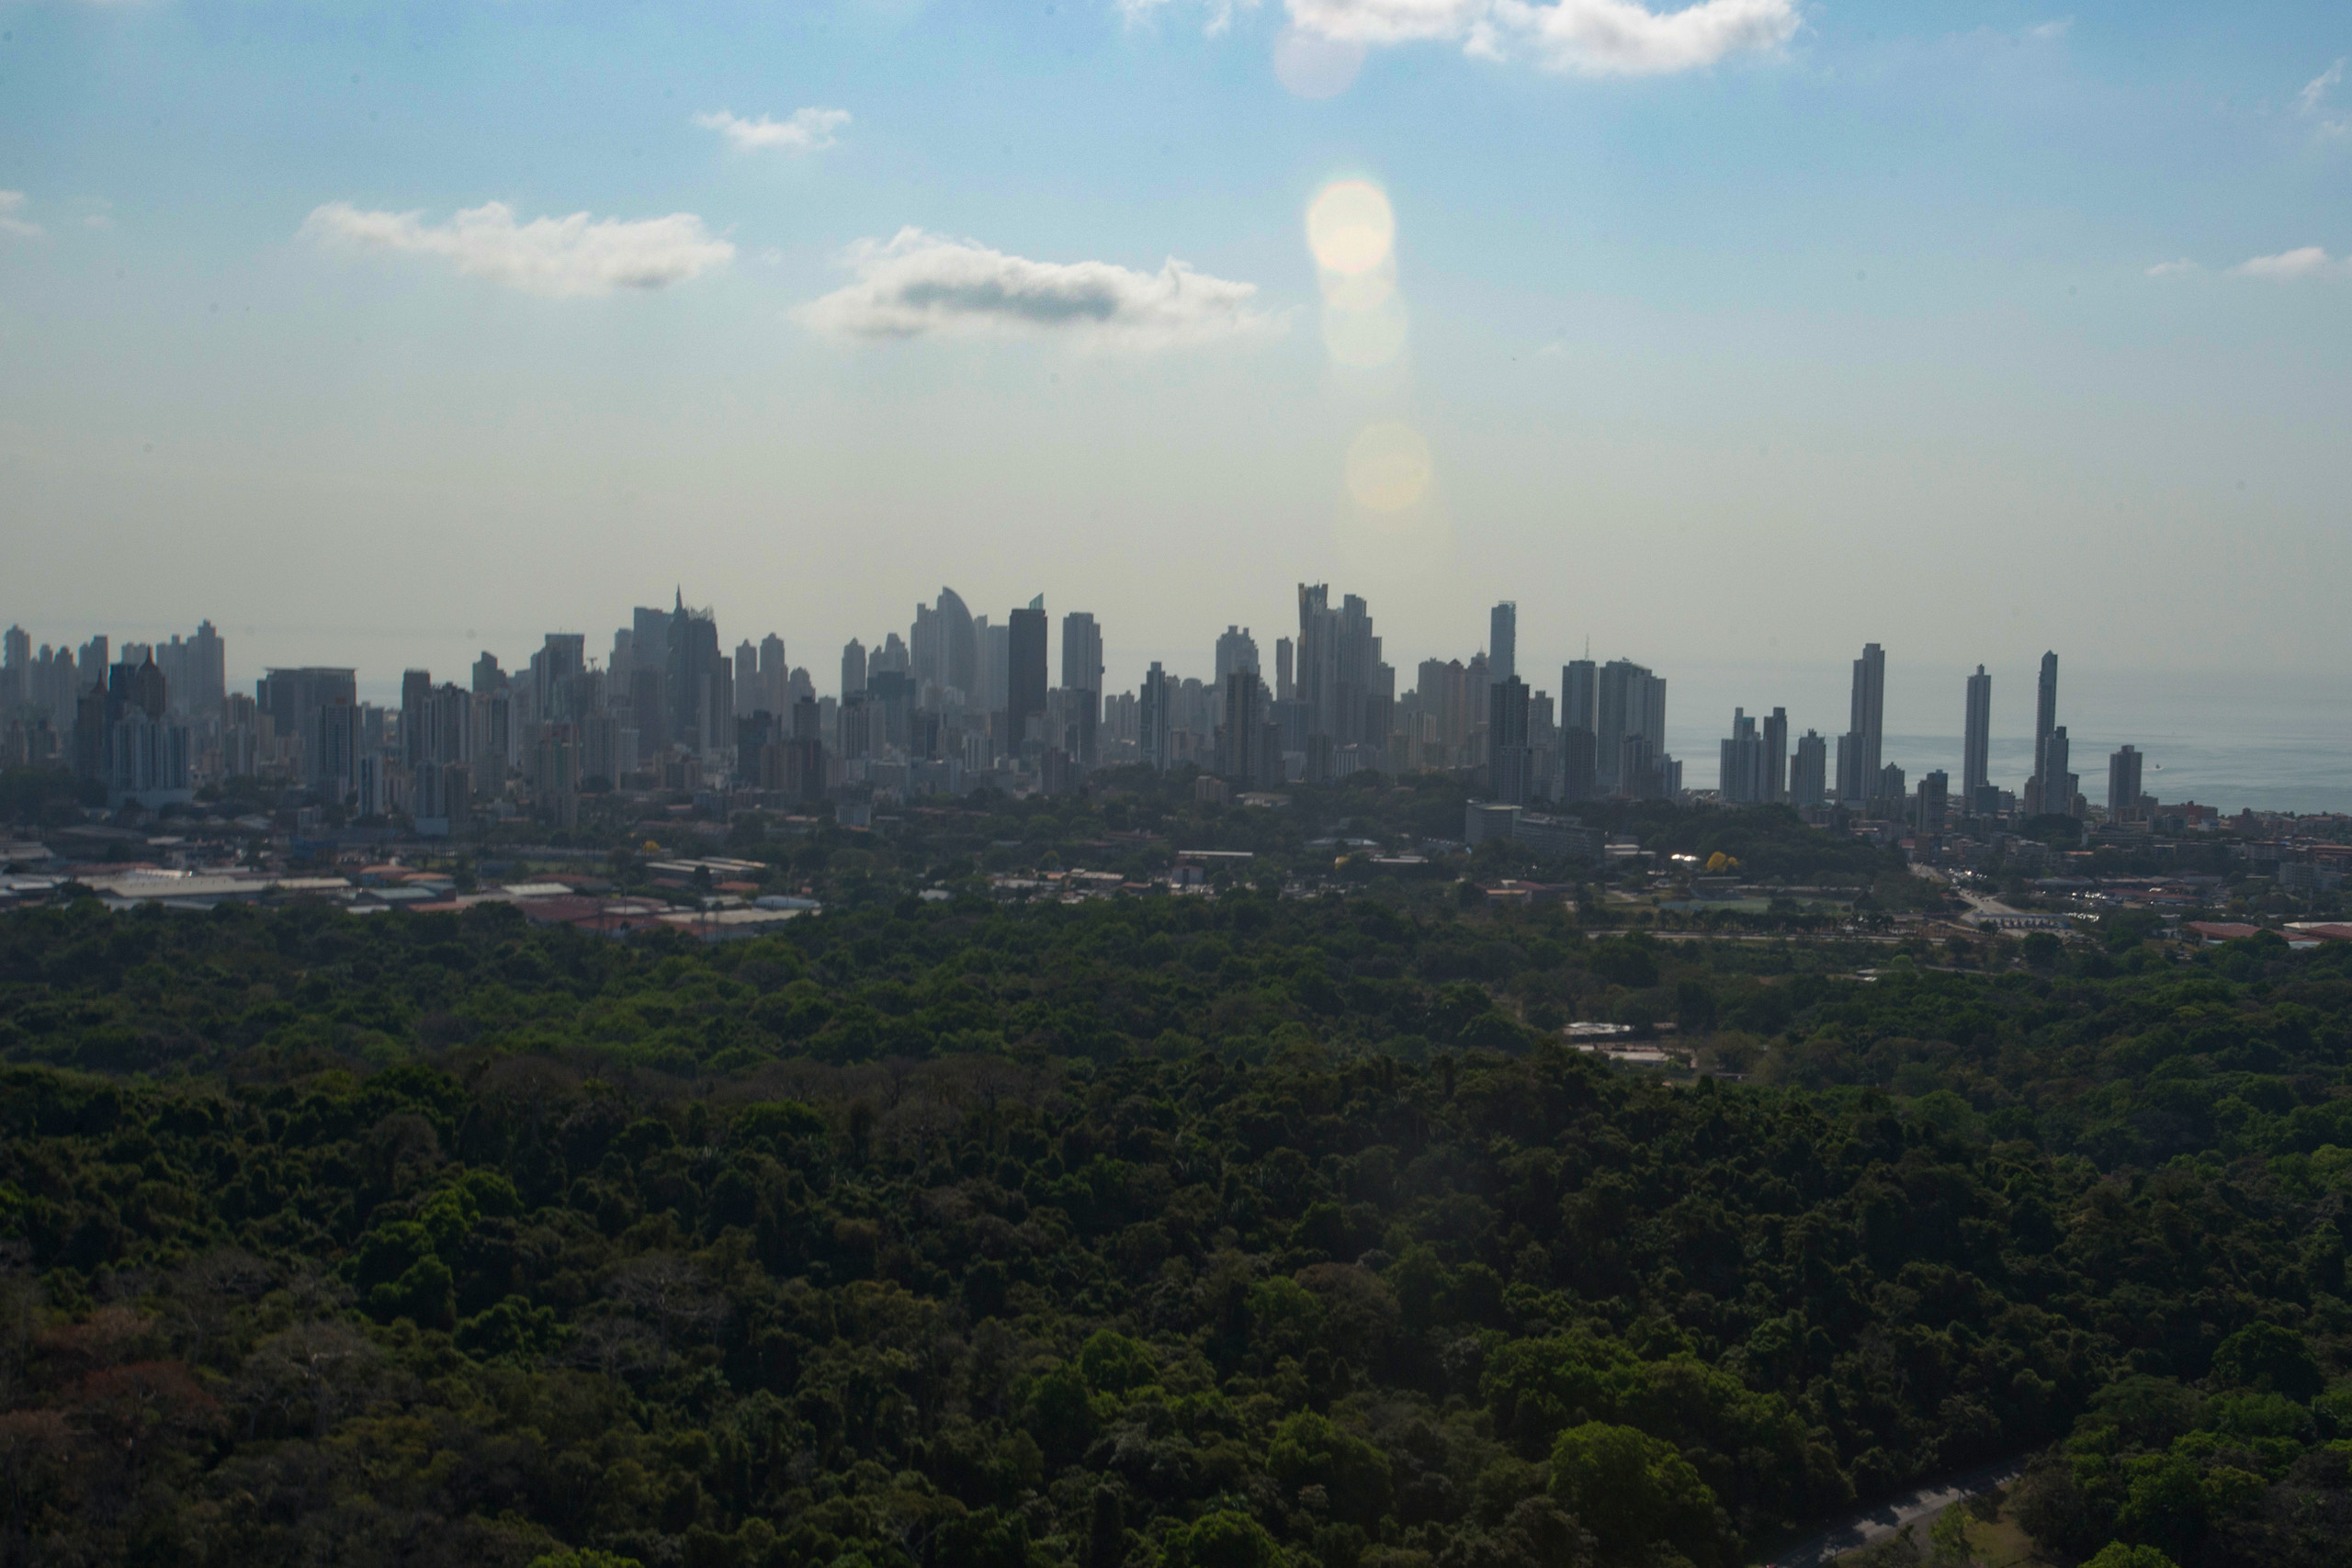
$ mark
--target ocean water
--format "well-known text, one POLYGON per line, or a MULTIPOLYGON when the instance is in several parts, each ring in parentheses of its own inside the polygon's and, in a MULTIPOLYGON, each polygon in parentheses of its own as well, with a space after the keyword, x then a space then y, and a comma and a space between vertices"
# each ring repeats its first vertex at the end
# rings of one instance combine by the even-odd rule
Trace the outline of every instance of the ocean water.
MULTIPOLYGON (((2126 742, 2144 754, 2143 790, 2166 803, 2195 801, 2224 811, 2352 812, 2352 669, 2281 674, 2072 670, 2062 657, 2057 718, 2069 731, 2072 768, 2090 802, 2105 804, 2109 754, 2126 742)), ((1717 782, 1720 740, 1729 733, 1734 705, 1756 716, 1786 705, 1793 739, 1812 728, 1829 739, 1831 765, 1849 713, 1849 666, 1792 665, 1702 666, 1681 673, 1668 668, 1668 748, 1683 761, 1686 788, 1713 788, 1717 782)), ((1883 760, 1901 764, 1910 784, 1935 768, 1948 771, 1956 793, 1962 774, 1966 669, 1905 667, 1889 656, 1883 760)), ((2018 790, 2030 772, 2038 655, 2018 668, 1987 666, 1994 679, 1989 766, 1994 784, 2018 790)))

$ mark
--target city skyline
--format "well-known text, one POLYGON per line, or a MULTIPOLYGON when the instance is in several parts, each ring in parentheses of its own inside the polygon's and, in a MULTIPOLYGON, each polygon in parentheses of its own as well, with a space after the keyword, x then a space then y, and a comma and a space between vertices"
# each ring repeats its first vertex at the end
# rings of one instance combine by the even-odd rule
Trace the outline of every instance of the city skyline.
MULTIPOLYGON (((605 29, 512 8, 416 7, 382 30, 294 6, 11 6, 0 96, 0 453, 10 577, 61 626, 171 629, 190 594, 261 663, 441 664, 529 641, 586 604, 662 604, 678 575, 704 577, 723 625, 808 617, 794 635, 834 646, 900 613, 876 559, 944 565, 973 604, 1085 603, 1135 655, 1121 687, 1213 624, 1282 621, 1283 601, 1219 596, 1237 558, 1279 583, 1345 580, 1379 603, 1396 644, 1434 649, 1526 581, 1588 583, 1577 630, 1648 663, 1849 659, 1851 627, 1808 606, 1871 604, 1921 663, 1972 667, 1991 648, 2071 646, 2116 667, 2281 673, 2324 665, 2347 559, 2328 409, 2352 403, 2341 217, 2352 168, 2341 17, 2307 5, 2242 21, 2192 6, 1932 17, 1891 5, 1758 3, 1761 29, 1716 29, 1717 7, 1623 7, 1632 52, 1589 59, 1510 28, 1468 51, 1470 7, 1422 6, 1407 27, 1354 0, 1240 6, 1078 0, 1049 11, 899 0, 659 13, 605 29), (1348 79, 1298 80, 1286 26, 1357 60, 1348 79)), ((1530 626, 1522 667, 1559 661, 1530 626)))
MULTIPOLYGON (((756 644, 745 628, 719 628, 707 610, 688 610, 682 586, 673 590, 672 612, 639 606, 631 612, 630 622, 611 635, 611 659, 626 662, 632 637, 667 641, 672 636, 668 625, 683 616, 698 629, 697 647, 703 650, 685 657, 710 661, 700 668, 722 669, 732 685, 726 694, 715 694, 704 700, 715 705, 690 725, 696 739, 684 741, 693 749, 714 751, 733 742, 726 713, 740 717, 762 707, 775 714, 780 737, 787 728, 789 702, 797 696, 822 697, 829 716, 842 690, 864 689, 867 681, 885 678, 871 672, 888 670, 905 671, 907 712, 933 705, 928 694, 948 671, 971 671, 983 682, 992 679, 988 672, 995 665, 993 695, 978 699, 1002 711, 1008 705, 1003 670, 1012 662, 1027 662, 1032 671, 1028 679, 1035 690, 1024 686, 1021 699, 1022 712, 1046 717, 1049 707, 1055 723, 1077 723, 1084 730, 1071 729, 1072 759, 1077 765, 1089 768, 1108 756, 1107 748, 1100 758, 1092 738, 1092 727, 1098 722, 1109 727, 1114 705, 1123 699, 1131 705, 1142 698, 1142 682, 1125 690, 1103 677, 1107 648, 1116 647, 1115 628, 1107 629, 1088 611, 1048 610, 1039 595, 1024 609, 1018 606, 995 626, 996 637, 990 637, 992 617, 987 615, 973 617, 962 597, 951 587, 942 587, 936 606, 918 601, 913 604, 911 627, 903 638, 897 629, 884 628, 871 649, 854 638, 842 650, 840 682, 828 692, 824 682, 809 673, 809 654, 803 646, 790 643, 775 629, 766 629, 756 644), (1002 624, 1024 619, 1034 624, 1033 645, 1016 658, 1002 638, 1002 624), (1063 694, 1074 678, 1086 679, 1090 669, 1095 686, 1093 702, 1080 705, 1063 694), (725 653, 723 644, 732 637, 736 650, 731 658, 725 653), (1057 666, 1063 675, 1060 682, 1049 682, 1047 677, 1057 666), (788 647, 800 652, 797 661, 786 658, 788 647), (849 670, 854 662, 858 672, 854 679, 849 670)), ((1499 785, 1505 791, 1524 793, 1543 779, 1546 788, 1557 787, 1556 770, 1562 765, 1545 747, 1556 750, 1563 731, 1574 722, 1577 712, 1589 710, 1591 716, 1584 724, 1607 730, 1598 748, 1621 764, 1616 772, 1601 764, 1597 753, 1593 787, 1603 793, 1631 787, 1624 783, 1618 735, 1644 734, 1644 749, 1634 765, 1670 767, 1657 786, 1670 793, 1682 788, 1720 793, 1727 802, 1753 799, 1789 799, 1801 806, 1809 802, 1794 782, 1801 777, 1801 742, 1809 735, 1818 735, 1823 745, 1836 747, 1841 757, 1857 727, 1875 727, 1878 736, 1864 735, 1861 744, 1873 749, 1883 743, 1886 731, 1883 716, 1886 691, 1885 655, 1875 642, 1864 649, 1862 657, 1851 661, 1849 690, 1848 694, 1849 728, 1843 734, 1834 731, 1820 735, 1816 716, 1800 704, 1792 715, 1789 706, 1762 696, 1752 718, 1742 719, 1737 705, 1727 720, 1704 714, 1686 715, 1669 728, 1664 719, 1664 698, 1671 669, 1655 676, 1646 667, 1621 659, 1606 662, 1573 660, 1559 668, 1555 692, 1554 682, 1508 682, 1493 665, 1490 648, 1480 646, 1467 658, 1467 671, 1486 682, 1494 695, 1488 703, 1501 705, 1508 686, 1519 692, 1509 717, 1498 721, 1503 723, 1504 751, 1510 756, 1528 756, 1528 761, 1509 761, 1501 752, 1492 759, 1481 749, 1476 754, 1483 760, 1494 761, 1491 778, 1514 781, 1499 785), (1709 777, 1708 761, 1718 749, 1712 739, 1693 743, 1697 737, 1710 730, 1732 737, 1721 743, 1724 767, 1709 777), (1684 776, 1682 755, 1686 753, 1700 764, 1688 777, 1684 776), (1775 783, 1770 787, 1760 786, 1755 781, 1770 776, 1775 783), (1579 680, 1586 683, 1587 695, 1575 695, 1579 680), (1529 741, 1536 743, 1523 752, 1510 750, 1529 741), (1773 759, 1764 773, 1766 750, 1773 759), (1595 671, 1579 677, 1577 670, 1595 671), (1731 761, 1736 750, 1741 761, 1731 761), (1579 701, 1586 705, 1586 710, 1577 708, 1579 701)), ((1382 638, 1370 636, 1370 608, 1354 595, 1344 595, 1348 612, 1327 608, 1330 588, 1298 586, 1302 635, 1311 638, 1317 634, 1310 629, 1328 617, 1331 627, 1340 628, 1349 616, 1363 616, 1363 631, 1360 635, 1369 637, 1364 652, 1351 656, 1359 661, 1368 657, 1377 662, 1384 677, 1400 695, 1384 700, 1392 705, 1401 698, 1408 710, 1435 712, 1427 702, 1460 702, 1464 718, 1443 721, 1456 727, 1452 744, 1490 745, 1491 738, 1483 740, 1491 713, 1472 699, 1466 688, 1458 697, 1424 697, 1433 670, 1443 671, 1450 654, 1453 669, 1463 670, 1465 662, 1459 650, 1440 650, 1439 657, 1419 662, 1419 678, 1409 689, 1404 683, 1413 667, 1408 660, 1408 671, 1393 672, 1394 667, 1382 659, 1382 638)), ((537 694, 530 712, 560 715, 559 700, 549 694, 575 673, 595 681, 606 681, 626 713, 628 698, 623 680, 611 679, 603 668, 606 656, 597 650, 603 640, 584 634, 543 633, 543 649, 514 661, 526 666, 537 694)), ((1870 784, 1859 783, 1834 770, 1823 782, 1822 800, 1840 801, 1856 809, 1866 807, 1888 790, 1899 795, 1909 793, 1909 784, 1932 774, 1963 773, 1969 762, 1944 758, 1937 749, 1939 738, 1897 737, 1898 745, 1909 748, 1885 766, 1886 780, 1870 784)), ((1171 690, 1181 685, 1216 694, 1211 700, 1217 715, 1228 710, 1234 698, 1222 689, 1227 668, 1246 668, 1254 672, 1261 671, 1264 660, 1259 643, 1246 628, 1229 624, 1224 633, 1214 638, 1215 674, 1205 669, 1208 660, 1198 660, 1194 666, 1202 674, 1180 666, 1166 671, 1171 690)), ((1962 677, 1963 693, 1953 694, 1965 706, 1963 730, 1984 724, 1984 752, 2012 757, 2018 741, 2007 726, 1990 717, 1994 712, 2007 716, 2023 703, 2002 704, 1996 694, 1988 705, 1982 699, 1992 680, 1981 664, 1975 673, 1962 677)), ((158 654, 175 661, 175 670, 195 662, 207 671, 205 678, 216 683, 213 689, 235 689, 242 674, 234 659, 225 653, 223 641, 209 620, 198 636, 183 639, 175 637, 168 644, 157 645, 158 654)), ((1272 639, 1280 676, 1270 682, 1258 674, 1258 687, 1269 707, 1265 710, 1269 721, 1281 714, 1282 704, 1275 701, 1278 693, 1285 703, 1295 688, 1303 699, 1308 694, 1305 686, 1293 687, 1294 637, 1279 637, 1272 639)), ((2061 713, 2054 682, 2058 658, 2047 650, 2041 657, 2038 690, 2032 698, 2036 726, 2047 725, 2061 713)), ((1491 605, 1482 643, 1499 642, 1508 647, 1519 642, 1521 619, 1519 606, 1515 601, 1502 601, 1491 605)), ((1990 781, 1996 790, 2006 788, 2023 804, 2039 804, 2030 759, 2040 749, 2039 741, 2026 741, 2027 767, 2021 778, 2008 779, 2007 766, 1995 766, 1987 755, 1986 764, 1995 776, 1990 781)), ((2069 772, 2074 780, 2073 794, 2096 803, 2102 797, 2098 780, 2086 773, 2086 767, 2095 767, 2113 742, 2102 739, 2090 743, 2099 755, 2075 750, 2069 772)), ((346 699, 366 705, 372 694, 383 691, 389 682, 357 676, 355 666, 332 667, 345 684, 346 699)), ((10 669, 23 668, 31 659, 37 643, 20 624, 8 628, 6 658, 10 669)), ((405 713, 415 708, 418 690, 431 687, 427 667, 404 667, 398 707, 405 713)), ((491 678, 501 682, 510 678, 495 650, 485 649, 468 666, 475 691, 483 689, 484 669, 492 672, 491 678)), ((577 743, 584 748, 604 747, 592 754, 607 760, 603 765, 610 767, 619 738, 614 734, 600 740, 585 736, 577 743)), ((2120 743, 2132 756, 2132 776, 2136 777, 2148 737, 2143 735, 2120 743)), ((116 657, 128 653, 133 666, 150 645, 123 640, 112 643, 116 657)), ((1284 750, 1294 750, 1306 742, 1294 736, 1286 742, 1269 739, 1266 754, 1270 759, 1284 750)), ((2161 784, 2165 750, 2159 739, 2150 779, 2161 784)), ((684 702, 673 692, 682 678, 691 686, 697 677, 673 670, 667 679, 673 689, 673 701, 684 702)), ((1964 788, 1954 796, 1959 811, 1968 809, 1973 798, 1964 788)), ((1131 742, 1135 738, 1132 705, 1121 733, 1131 742)), ((1336 672, 1338 653, 1326 653, 1316 661, 1336 672)), ((1359 722, 1372 727, 1363 731, 1367 738, 1389 721, 1366 719, 1359 722)), ((254 682, 267 706, 270 681, 266 678, 254 682)), ((817 656, 819 671, 829 672, 833 666, 820 653, 817 656)), ((1550 629, 1547 618, 1538 615, 1533 623, 1538 629, 1550 629)), ((90 650, 86 638, 78 650, 85 666, 90 650)), ((1212 728, 1219 727, 1221 718, 1195 722, 1212 728)), ((478 773, 470 775, 478 790, 487 782, 478 773)), ((512 748, 526 744, 519 736, 506 742, 512 748)), ((460 760, 454 748, 448 755, 452 765, 460 760)), ((1298 671, 1305 676, 1309 665, 1301 660, 1298 671)), ((876 730, 874 745, 881 745, 882 731, 876 730)), ((1971 742, 1965 734, 1961 743, 1964 751, 1971 742)), ((1204 754, 1201 760, 1214 764, 1219 761, 1204 754)), ((1572 771, 1577 765, 1572 757, 1566 764, 1572 771)), ((69 644, 58 651, 76 651, 69 644)), ((412 763, 416 758, 412 751, 405 756, 412 763)), ((1335 676, 1328 673, 1323 679, 1327 684, 1335 676)), ((19 677, 17 683, 24 686, 27 678, 19 677)), ((961 712, 961 701, 951 705, 961 712)), ((893 741, 901 729, 892 729, 893 741)), ((646 732, 658 738, 661 730, 646 732)), ((1939 682, 1939 673, 1928 678, 1939 682)), ((639 707, 645 697, 639 693, 639 707)), ((34 674, 31 679, 51 679, 34 674)), ((1293 761, 1294 777, 1298 764, 1293 761)), ((511 673, 523 675, 520 668, 511 673)), ((1253 716, 1251 724, 1261 721, 1253 716)))

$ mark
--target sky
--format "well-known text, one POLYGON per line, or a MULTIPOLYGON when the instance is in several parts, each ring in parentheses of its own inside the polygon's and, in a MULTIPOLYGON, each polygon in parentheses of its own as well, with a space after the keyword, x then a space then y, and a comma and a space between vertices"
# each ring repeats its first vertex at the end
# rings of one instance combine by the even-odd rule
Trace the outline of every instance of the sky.
POLYGON ((1685 674, 1678 721, 1722 734, 1734 696, 1834 732, 1845 663, 1865 640, 1888 648, 1890 728, 1956 732, 1963 672, 1996 669, 1996 730, 2024 732, 2041 649, 2089 674, 2293 682, 2322 744, 2346 740, 2346 415, 2352 398, 2352 12, 2338 5, 1900 5, 1819 0, 825 0, 768 5, 311 5, 0 0, 0 613, 46 641, 221 627, 237 680, 269 663, 352 663, 379 690, 413 664, 458 678, 483 647, 516 664, 552 629, 605 646, 634 604, 707 604, 728 645, 774 630, 829 689, 846 637, 874 643, 945 584, 993 616, 1034 596, 1101 620, 1114 688, 1154 660, 1205 676, 1217 631, 1248 624, 1270 655, 1305 581, 1367 597, 1404 686, 1420 658, 1475 653, 1496 599, 1518 602, 1521 668, 1541 674, 1586 649, 1685 674))

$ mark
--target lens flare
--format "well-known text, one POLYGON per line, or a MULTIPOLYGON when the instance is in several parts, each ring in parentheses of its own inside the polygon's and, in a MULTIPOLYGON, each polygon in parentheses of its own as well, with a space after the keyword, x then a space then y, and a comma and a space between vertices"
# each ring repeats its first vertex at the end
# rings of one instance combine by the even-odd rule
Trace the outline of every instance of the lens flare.
POLYGON ((1309 246, 1320 268, 1349 277, 1374 272, 1389 260, 1395 240, 1396 221, 1393 209, 1384 192, 1365 180, 1337 180, 1318 193, 1308 209, 1306 223, 1309 246))
POLYGON ((1359 504, 1371 511, 1385 513, 1399 512, 1419 502, 1429 490, 1433 475, 1433 458, 1426 440, 1411 427, 1398 422, 1385 422, 1368 426, 1350 444, 1344 470, 1349 492, 1359 504))

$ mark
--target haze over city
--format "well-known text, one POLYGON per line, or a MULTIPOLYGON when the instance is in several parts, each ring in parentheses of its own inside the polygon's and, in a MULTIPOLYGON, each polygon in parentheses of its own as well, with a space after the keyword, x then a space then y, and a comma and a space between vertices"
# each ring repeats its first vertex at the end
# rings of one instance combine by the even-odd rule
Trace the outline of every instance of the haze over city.
POLYGON ((1940 676, 2060 646, 2083 671, 2292 675, 2332 665, 2346 548, 2338 453, 2347 375, 2347 34, 2330 8, 1917 8, 1723 0, 1668 15, 1624 4, 1078 3, 1042 6, 846 4, 589 17, 539 8, 11 5, 0 25, 0 479, 11 614, 41 638, 163 637, 209 615, 254 662, 455 667, 560 627, 588 632, 684 581, 729 626, 777 627, 811 650, 893 626, 944 580, 976 605, 1086 605, 1111 628, 1112 684, 1201 660, 1217 626, 1283 623, 1294 582, 1329 580, 1374 598, 1393 647, 1465 657, 1495 598, 1528 605, 1532 666, 1579 655, 1834 672, 1869 637, 1940 676))

